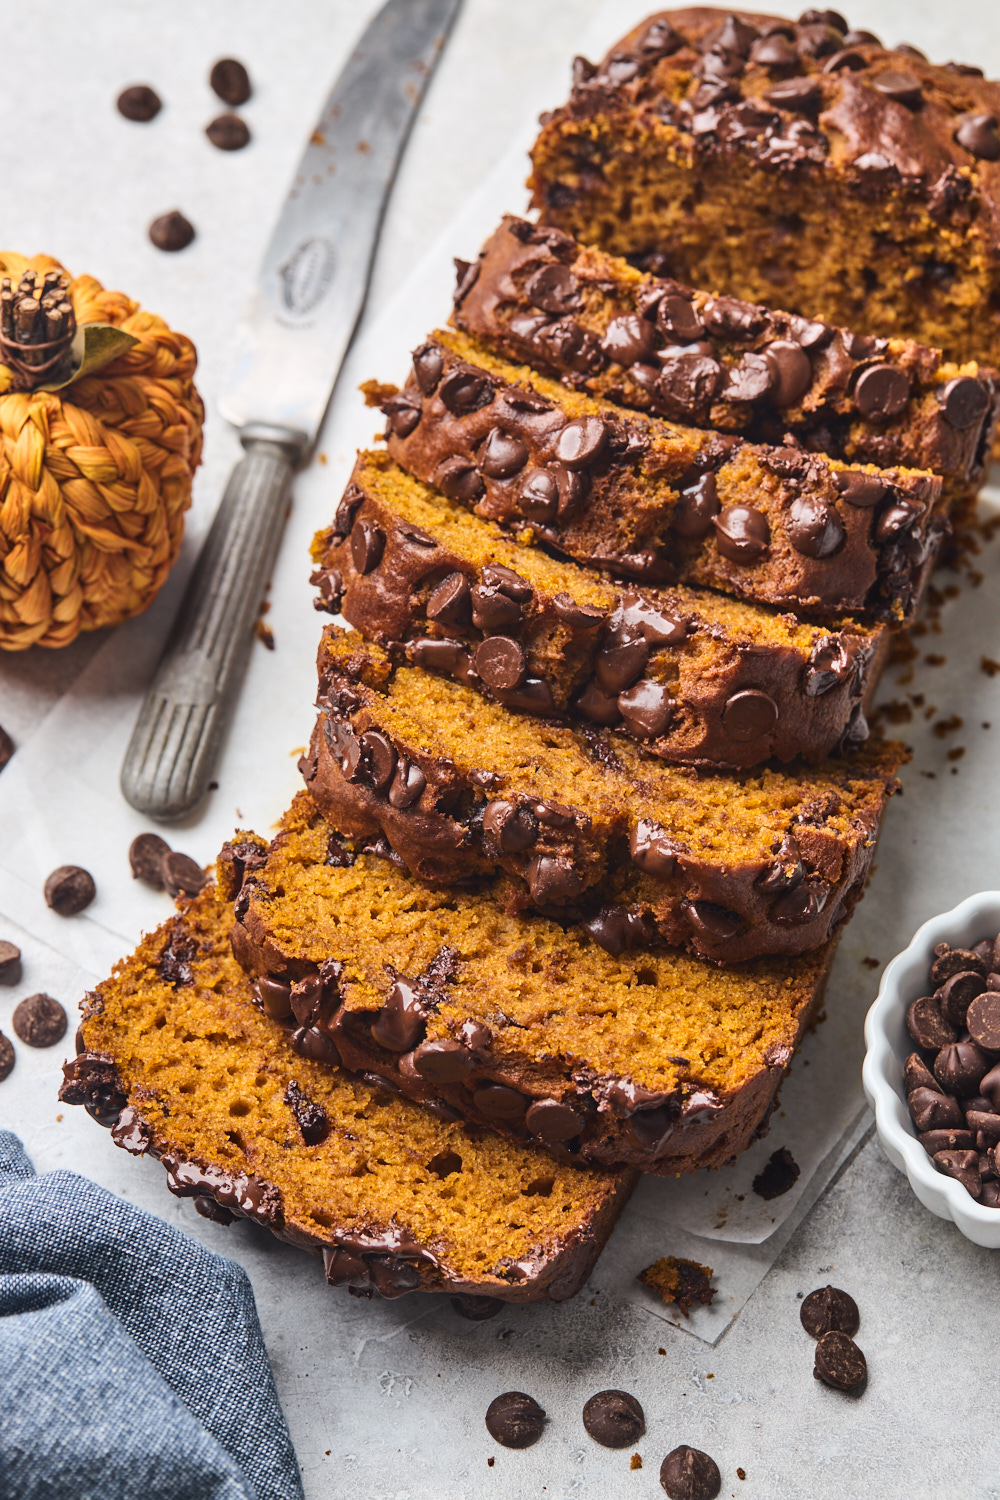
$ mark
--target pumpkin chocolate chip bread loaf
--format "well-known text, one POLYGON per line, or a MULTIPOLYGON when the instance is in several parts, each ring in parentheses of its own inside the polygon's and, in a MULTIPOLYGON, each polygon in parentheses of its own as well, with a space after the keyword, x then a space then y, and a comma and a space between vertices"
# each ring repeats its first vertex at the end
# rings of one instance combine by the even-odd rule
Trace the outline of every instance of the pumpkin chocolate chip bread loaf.
POLYGON ((235 904, 234 952, 256 980, 261 1003, 307 1047, 312 1035, 335 1047, 347 1065, 391 1081, 423 1103, 487 1125, 518 1142, 539 1144, 562 1159, 627 1164, 670 1175, 723 1164, 743 1150, 764 1129, 787 1063, 817 1004, 833 947, 792 960, 772 959, 722 970, 675 952, 612 957, 581 927, 566 929, 544 918, 508 916, 488 891, 432 890, 371 853, 352 854, 303 793, 295 799, 265 860, 254 862, 235 904))
POLYGON ((1000 84, 983 79, 981 68, 952 63, 935 67, 913 48, 886 49, 869 31, 853 31, 835 10, 808 11, 796 22, 750 12, 694 8, 659 12, 628 34, 596 68, 579 59, 570 101, 546 117, 533 150, 532 198, 545 222, 616 255, 633 257, 664 275, 871 334, 918 338, 955 360, 1000 365, 1000 326, 995 315, 1000 284, 1000 84))
MULTIPOLYGON (((292 1035, 268 1017, 231 952, 232 888, 212 885, 141 944, 90 997, 77 1043, 86 1049, 66 1066, 61 1100, 85 1106, 127 1151, 160 1157, 172 1192, 193 1198, 200 1213, 224 1223, 245 1215, 294 1245, 323 1256, 327 1280, 369 1295, 398 1296, 413 1290, 447 1292, 519 1302, 570 1297, 582 1286, 632 1186, 633 1174, 560 1165, 530 1147, 452 1123, 454 1111, 431 1113, 401 1098, 390 1083, 348 1077, 339 1067, 304 1056, 292 1035)), ((231 851, 221 868, 225 878, 236 866, 231 851)), ((258 846, 244 846, 252 863, 258 846)))
POLYGON ((519 542, 544 542, 575 559, 644 583, 689 582, 778 606, 901 623, 913 615, 946 526, 941 479, 924 471, 851 467, 796 447, 754 445, 734 434, 712 433, 614 405, 493 355, 461 332, 439 331, 415 352, 413 370, 402 393, 377 392, 388 417, 389 454, 409 472, 484 516, 516 529, 519 542))
POLYGON ((840 620, 821 625, 685 585, 659 590, 615 584, 537 549, 520 548, 503 532, 410 477, 383 453, 361 453, 333 526, 317 535, 313 547, 320 608, 343 614, 363 635, 418 666, 456 678, 510 708, 544 717, 571 718, 616 727, 668 761, 734 768, 752 766, 772 757, 818 761, 866 738, 862 704, 875 683, 887 643, 888 628, 840 620))
POLYGON ((644 273, 595 247, 582 247, 558 230, 506 216, 471 267, 462 266, 454 313, 455 324, 503 356, 549 372, 575 388, 682 422, 742 434, 754 441, 778 444, 791 432, 805 448, 850 462, 927 469, 944 477, 946 498, 953 503, 976 491, 989 455, 1000 401, 1000 380, 992 369, 946 363, 940 352, 907 339, 872 338, 819 321, 695 289, 644 273))
POLYGON ((419 878, 443 885, 505 871, 509 881, 494 893, 511 911, 535 907, 569 918, 607 903, 631 921, 633 941, 682 944, 711 959, 733 963, 765 953, 796 953, 820 945, 851 910, 863 889, 885 803, 897 786, 895 774, 904 756, 899 745, 879 745, 815 769, 793 767, 712 775, 654 760, 624 735, 545 724, 486 701, 466 686, 405 666, 394 669, 387 654, 355 635, 329 626, 319 647, 320 715, 303 771, 314 799, 336 828, 358 837, 384 835, 396 856, 419 878))

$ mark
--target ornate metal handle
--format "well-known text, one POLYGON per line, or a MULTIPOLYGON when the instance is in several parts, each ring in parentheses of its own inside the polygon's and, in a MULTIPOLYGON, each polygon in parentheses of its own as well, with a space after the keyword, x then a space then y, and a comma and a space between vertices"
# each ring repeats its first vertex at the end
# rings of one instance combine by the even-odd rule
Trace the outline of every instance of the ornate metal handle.
POLYGON ((121 769, 120 786, 127 801, 143 814, 160 821, 176 821, 193 811, 205 794, 246 668, 263 592, 271 570, 283 524, 290 479, 305 439, 287 430, 254 425, 240 433, 246 454, 231 474, 220 505, 199 556, 153 682, 142 707, 121 769))

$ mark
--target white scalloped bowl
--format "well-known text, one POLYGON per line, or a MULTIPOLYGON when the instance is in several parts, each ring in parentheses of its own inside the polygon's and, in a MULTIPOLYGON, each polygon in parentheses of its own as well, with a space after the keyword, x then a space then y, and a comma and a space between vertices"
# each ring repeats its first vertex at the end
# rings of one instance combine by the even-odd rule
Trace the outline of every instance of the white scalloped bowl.
POLYGON ((885 969, 877 998, 868 1013, 865 1025, 866 1055, 863 1070, 863 1087, 875 1115, 878 1135, 890 1160, 908 1179, 919 1201, 936 1215, 954 1222, 967 1239, 987 1248, 1000 1248, 1000 1211, 977 1203, 958 1181, 938 1171, 918 1141, 908 1112, 902 1085, 903 1066, 914 1045, 906 1030, 905 1016, 908 1005, 926 991, 927 973, 937 943, 944 941, 954 946, 967 946, 1000 932, 1000 891, 984 891, 971 896, 950 911, 931 918, 918 929, 910 943, 885 969))

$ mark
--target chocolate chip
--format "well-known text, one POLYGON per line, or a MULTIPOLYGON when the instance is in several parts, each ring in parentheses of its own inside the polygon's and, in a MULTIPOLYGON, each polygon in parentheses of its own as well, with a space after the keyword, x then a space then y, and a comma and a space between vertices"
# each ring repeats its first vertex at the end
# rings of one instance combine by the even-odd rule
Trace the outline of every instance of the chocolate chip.
POLYGON ((904 1084, 904 1092, 907 1096, 917 1087, 937 1088, 936 1082, 926 1065, 917 1053, 911 1053, 908 1057, 904 1066, 903 1080, 904 1084))
POLYGON ((456 274, 456 283, 453 295, 454 304, 457 309, 479 277, 480 261, 468 262, 458 257, 453 257, 453 262, 456 274))
POLYGON ((462 504, 471 504, 485 492, 485 486, 482 478, 472 461, 457 455, 443 461, 434 474, 434 484, 446 497, 462 504))
POLYGON ((764 355, 752 352, 743 355, 739 362, 729 370, 727 384, 722 394, 725 401, 749 403, 762 399, 770 393, 777 380, 777 371, 764 355))
POLYGON ((832 1330, 822 1335, 817 1344, 815 1354, 814 1377, 834 1388, 847 1391, 857 1388, 867 1378, 867 1365, 864 1354, 847 1334, 836 1330, 832 1330))
POLYGON ((625 367, 638 363, 646 363, 652 358, 656 345, 655 334, 651 323, 634 313, 623 313, 611 319, 601 342, 601 347, 610 359, 625 367))
POLYGON ((517 641, 505 636, 488 636, 477 648, 472 659, 476 672, 488 687, 497 691, 517 688, 525 679, 527 668, 525 655, 517 641))
POLYGON ((957 1101, 942 1093, 919 1086, 911 1092, 907 1100, 909 1111, 917 1130, 922 1133, 938 1130, 961 1129, 965 1128, 965 1120, 957 1101))
POLYGON ((22 1000, 14 1010, 12 1018, 13 1029, 17 1037, 29 1046, 42 1048, 54 1045, 62 1039, 66 1032, 68 1021, 66 1011, 57 1000, 44 993, 37 993, 22 1000))
POLYGON ((499 1120, 511 1124, 517 1124, 523 1122, 528 1099, 517 1091, 504 1085, 493 1083, 486 1083, 477 1088, 473 1096, 473 1102, 476 1108, 489 1119, 499 1120))
POLYGON ((878 46, 882 45, 879 38, 869 30, 859 29, 851 29, 844 35, 843 39, 845 46, 873 45, 878 46))
POLYGON ((608 726, 612 726, 618 723, 621 717, 617 701, 618 694, 606 694, 593 679, 585 687, 576 700, 575 707, 579 713, 592 722, 608 726))
POLYGON ((456 571, 445 578, 429 596, 426 607, 427 617, 435 622, 445 626, 463 626, 468 624, 471 613, 471 595, 469 581, 463 573, 456 571))
POLYGON ((572 472, 586 467, 605 447, 608 435, 607 424, 600 418, 593 415, 569 421, 559 434, 556 443, 556 456, 572 472))
POLYGON ((875 476, 856 470, 842 470, 834 472, 833 481, 845 502, 856 508, 871 509, 878 505, 885 496, 886 490, 884 482, 875 476))
POLYGON ((941 1088, 950 1095, 962 1098, 977 1094, 982 1080, 990 1069, 990 1061, 974 1041, 957 1041, 940 1049, 933 1063, 933 1073, 941 1088))
POLYGON ((825 73, 834 73, 846 70, 856 72, 863 71, 868 65, 863 55, 847 46, 826 59, 821 70, 825 73))
POLYGON ((0 772, 8 764, 13 756, 15 748, 14 744, 9 734, 0 725, 0 772))
POLYGON ((978 996, 969 1005, 965 1023, 974 1042, 988 1051, 1000 1052, 1000 993, 989 991, 978 996))
POLYGON ((642 679, 632 687, 618 696, 617 705, 627 729, 639 739, 655 738, 663 734, 670 724, 676 705, 667 686, 648 679, 642 679))
POLYGON ((755 689, 744 689, 730 696, 723 707, 722 724, 727 736, 739 742, 748 742, 767 734, 774 728, 779 716, 778 706, 766 691, 755 689))
POLYGON ((464 416, 490 403, 494 396, 494 388, 489 379, 473 370, 458 368, 450 371, 440 383, 438 394, 448 411, 457 416, 464 416))
POLYGON ((209 79, 210 86, 219 98, 232 106, 238 106, 248 101, 251 95, 251 86, 247 71, 243 64, 232 58, 218 60, 212 67, 209 79))
POLYGON ((137 836, 130 845, 128 855, 132 876, 158 889, 162 888, 163 884, 162 866, 164 857, 171 852, 170 845, 161 837, 151 832, 146 832, 137 836))
POLYGON ((528 473, 521 485, 518 496, 520 509, 527 519, 543 523, 547 523, 555 518, 559 503, 559 489, 556 477, 551 472, 544 469, 534 469, 528 473))
POLYGON ((943 413, 948 423, 960 431, 980 422, 987 412, 990 402, 989 394, 983 381, 967 376, 954 378, 946 383, 939 395, 943 413))
POLYGON ((399 810, 405 810, 418 801, 426 786, 426 778, 420 768, 405 757, 399 757, 394 777, 388 793, 388 800, 391 806, 399 810))
MULTIPOLYGON (((479 629, 485 632, 499 631, 518 625, 522 618, 522 605, 498 587, 482 581, 472 587, 470 594, 473 624, 479 629)), ((486 569, 481 577, 486 577, 486 569)))
POLYGON ((373 522, 360 518, 352 528, 350 536, 350 547, 352 562, 358 574, 363 576, 372 571, 382 559, 386 539, 385 532, 373 522))
POLYGON ((794 68, 798 66, 798 55, 787 36, 780 31, 763 37, 756 41, 750 51, 749 58, 751 63, 771 69, 794 68))
POLYGON ((717 391, 722 377, 722 368, 717 361, 702 354, 692 353, 664 353, 661 357, 662 365, 656 389, 665 414, 676 419, 686 420, 709 406, 717 391))
POLYGON ((886 421, 898 416, 905 408, 910 398, 910 382, 904 371, 896 366, 885 364, 876 364, 863 370, 854 389, 854 402, 861 414, 872 421, 886 421))
POLYGON ((175 210, 155 219, 149 226, 149 238, 156 248, 169 252, 180 251, 187 247, 195 237, 194 227, 179 211, 175 210))
POLYGON ((961 971, 949 978, 936 993, 936 998, 943 1014, 952 1025, 959 1027, 966 1025, 966 1017, 971 1001, 987 989, 987 981, 982 975, 974 971, 961 971))
POLYGON ((973 950, 953 947, 942 943, 935 950, 935 959, 931 966, 929 974, 931 985, 936 989, 942 986, 952 976, 965 971, 980 973, 985 978, 988 972, 988 962, 973 950))
POLYGON ((387 789, 394 778, 397 762, 397 755, 393 744, 385 734, 376 730, 368 730, 359 737, 358 744, 362 753, 359 768, 363 767, 365 778, 370 786, 378 793, 387 789))
POLYGON ((308 1098, 294 1081, 289 1081, 283 1098, 289 1106, 301 1131, 304 1143, 308 1146, 320 1144, 330 1133, 330 1124, 326 1111, 323 1106, 308 1098))
POLYGON ((524 287, 525 293, 533 305, 544 311, 560 316, 572 311, 578 306, 580 299, 579 282, 570 268, 560 264, 550 264, 542 267, 529 278, 524 287))
POLYGON ((547 799, 532 801, 531 808, 540 823, 548 827, 562 830, 573 827, 576 820, 573 809, 559 803, 547 799))
POLYGON ((534 857, 529 863, 525 872, 532 898, 537 905, 562 904, 574 900, 581 894, 582 886, 578 876, 566 857, 559 855, 541 854, 534 857))
POLYGON ((768 548, 770 541, 770 529, 766 516, 755 508, 742 505, 724 507, 713 523, 716 531, 717 546, 722 555, 731 561, 744 564, 756 562, 768 548))
POLYGON ((171 896, 185 895, 192 896, 196 895, 209 883, 210 877, 197 862, 185 854, 171 851, 164 858, 161 866, 164 886, 171 896))
POLYGON ((212 120, 206 128, 205 132, 210 142, 220 150, 235 151, 244 148, 251 139, 249 128, 239 116, 231 113, 225 113, 212 120))
POLYGON ((527 677, 517 689, 497 690, 497 696, 503 705, 518 711, 544 717, 552 713, 555 706, 552 692, 547 682, 542 679, 527 677))
POLYGON ((410 1051, 422 1041, 426 1027, 424 1011, 417 992, 409 981, 399 978, 394 982, 384 1006, 380 1009, 371 1027, 371 1034, 375 1041, 388 1050, 398 1053, 410 1051))
POLYGON ((22 974, 21 951, 14 943, 6 940, 0 940, 0 984, 13 985, 19 982, 22 974))
POLYGON ((918 1134, 918 1141, 929 1155, 934 1156, 940 1151, 953 1149, 970 1150, 975 1147, 975 1136, 970 1129, 942 1129, 918 1134))
POLYGON ((554 610, 559 620, 573 631, 578 632, 596 629, 606 620, 607 616, 605 609, 595 605, 579 605, 566 591, 562 591, 553 598, 554 610))
POLYGON ((253 990, 263 1012, 272 1019, 282 1021, 292 1016, 291 998, 291 982, 268 976, 261 976, 253 983, 253 990))
POLYGON ((832 1330, 852 1337, 859 1329, 860 1317, 857 1305, 853 1298, 843 1290, 827 1285, 808 1294, 800 1306, 800 1318, 803 1327, 811 1336, 818 1339, 832 1330))
POLYGON ((702 540, 712 529, 712 524, 720 509, 716 480, 710 472, 701 476, 696 483, 681 492, 672 516, 672 530, 685 540, 702 540))
POLYGON ((522 1449, 532 1446, 541 1437, 546 1420, 543 1408, 530 1396, 522 1392, 510 1391, 495 1398, 488 1407, 485 1420, 489 1432, 495 1441, 508 1448, 522 1449))
POLYGON ((940 1170, 958 1180, 974 1198, 978 1197, 982 1187, 979 1154, 977 1150, 944 1150, 934 1154, 933 1160, 940 1170))
POLYGON ((776 405, 781 408, 797 404, 807 392, 812 382, 812 366, 808 356, 800 344, 789 340, 776 340, 766 347, 764 353, 773 375, 772 396, 776 405))
POLYGON ((473 1060, 468 1049, 460 1042, 452 1040, 439 1040, 421 1043, 412 1055, 413 1067, 420 1077, 429 1082, 444 1084, 457 1082, 467 1077, 473 1067, 473 1060))
POLYGON ((769 1201, 789 1191, 794 1185, 800 1175, 801 1170, 787 1148, 778 1148, 770 1157, 763 1170, 753 1178, 752 1191, 765 1200, 769 1201))
POLYGON ((976 158, 991 161, 1000 160, 1000 132, 996 115, 984 113, 969 113, 962 117, 954 134, 955 141, 976 158))
POLYGON ((667 878, 674 875, 679 848, 660 825, 646 818, 640 818, 630 833, 630 854, 633 862, 646 873, 659 878, 667 878))
POLYGON ((48 906, 62 916, 69 916, 77 914, 89 906, 96 896, 96 888, 93 878, 88 871, 80 867, 67 865, 59 867, 50 874, 44 883, 44 896, 48 906))
POLYGON ((602 1446, 615 1449, 633 1445, 645 1433, 645 1424, 642 1406, 636 1398, 627 1392, 612 1389, 600 1392, 588 1399, 583 1410, 583 1425, 588 1434, 602 1446))
POLYGON ((650 647, 644 636, 628 633, 622 638, 613 631, 605 641, 595 658, 595 674, 598 685, 607 694, 617 696, 631 686, 640 676, 648 664, 650 653, 650 647))
POLYGON ((660 1483, 670 1500, 715 1500, 721 1490, 721 1476, 717 1465, 708 1454, 685 1445, 676 1448, 664 1458, 660 1470, 660 1483))
POLYGON ((911 73, 890 70, 873 77, 872 82, 878 91, 893 101, 912 107, 919 105, 923 97, 921 81, 911 73))
POLYGON ((792 926, 802 924, 815 918, 824 908, 830 893, 830 887, 825 881, 811 885, 801 884, 777 898, 771 905, 769 913, 770 919, 775 924, 792 926))
POLYGON ((490 478, 500 480, 511 478, 521 470, 527 462, 529 457, 528 449, 520 440, 497 427, 492 429, 486 440, 480 457, 479 466, 481 473, 490 478))
POLYGON ((526 1124, 529 1130, 547 1144, 563 1143, 577 1136, 583 1128, 585 1122, 582 1116, 570 1106, 553 1099, 541 1099, 532 1103, 526 1114, 526 1124))
POLYGON ((595 336, 572 319, 562 318, 555 322, 545 324, 534 334, 534 343, 544 356, 556 364, 566 366, 569 370, 586 375, 593 375, 602 369, 605 363, 605 356, 595 336))
POLYGON ((705 330, 690 299, 679 293, 666 293, 659 301, 656 311, 656 322, 664 336, 669 340, 682 344, 692 343, 703 338, 705 330))
POLYGON ((458 1315, 471 1321, 484 1321, 494 1317, 506 1306, 500 1298, 485 1295, 467 1294, 457 1294, 450 1298, 451 1306, 458 1315))
POLYGON ((822 100, 821 89, 815 79, 806 77, 782 80, 772 85, 765 91, 764 96, 768 102, 778 107, 797 113, 811 113, 818 108, 822 100))
POLYGON ((835 508, 816 496, 800 496, 793 501, 789 508, 785 525, 786 534, 794 549, 802 555, 818 560, 831 556, 839 550, 846 537, 845 529, 835 508))
POLYGON ((7 1037, 0 1033, 0 1081, 4 1080, 11 1072, 15 1063, 15 1049, 7 1037))
POLYGON ((628 631, 638 628, 647 642, 652 646, 678 644, 687 638, 689 628, 688 622, 662 608, 651 604, 641 596, 628 590, 622 597, 622 622, 628 631))
POLYGON ((149 122, 159 113, 162 106, 160 98, 151 87, 144 85, 136 85, 126 88, 117 98, 117 108, 120 114, 131 121, 140 122, 149 122))
POLYGON ((501 853, 521 852, 531 847, 538 838, 538 825, 534 814, 524 805, 517 806, 507 801, 495 801, 488 804, 484 814, 483 823, 484 833, 501 853))
POLYGON ((687 917, 693 931, 703 938, 727 941, 736 936, 742 928, 742 921, 737 914, 716 903, 708 901, 684 901, 681 907, 687 917))
POLYGON ((721 336, 741 340, 753 337, 763 328, 766 315, 765 310, 756 304, 745 302, 733 297, 723 296, 712 299, 703 310, 702 317, 708 331, 721 336))

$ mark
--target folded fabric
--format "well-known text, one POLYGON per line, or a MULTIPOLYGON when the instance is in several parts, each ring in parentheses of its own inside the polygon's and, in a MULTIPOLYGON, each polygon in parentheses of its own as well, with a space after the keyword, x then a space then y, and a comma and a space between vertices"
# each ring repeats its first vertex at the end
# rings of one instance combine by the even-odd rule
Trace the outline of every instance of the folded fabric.
POLYGON ((16 1135, 0 1130, 0 1493, 0 1500, 261 1500, 303 1500, 297 1462, 280 1407, 248 1278, 240 1267, 86 1179, 64 1170, 37 1176, 16 1135))

